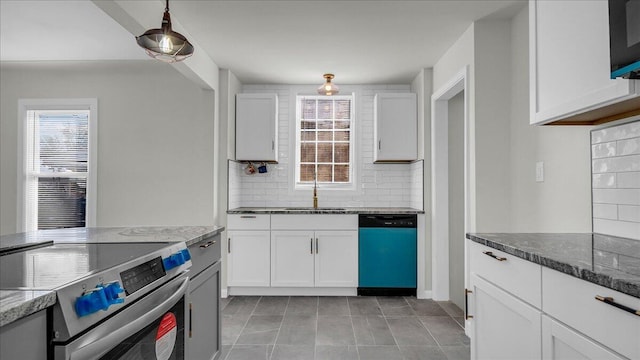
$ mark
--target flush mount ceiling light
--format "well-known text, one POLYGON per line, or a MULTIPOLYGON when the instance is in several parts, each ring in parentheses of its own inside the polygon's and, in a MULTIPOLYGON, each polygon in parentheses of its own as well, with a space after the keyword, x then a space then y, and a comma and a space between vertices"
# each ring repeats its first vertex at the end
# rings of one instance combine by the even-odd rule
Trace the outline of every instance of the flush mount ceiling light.
POLYGON ((146 53, 150 56, 158 60, 170 63, 181 61, 192 55, 194 50, 192 45, 183 35, 172 30, 169 9, 169 0, 166 0, 166 5, 161 28, 152 29, 148 30, 140 36, 136 37, 138 45, 145 49, 146 53))
POLYGON ((334 74, 325 74, 322 76, 326 79, 325 83, 320 86, 317 90, 318 94, 329 95, 334 95, 339 93, 339 87, 337 86, 333 83, 330 81, 334 78, 334 74))

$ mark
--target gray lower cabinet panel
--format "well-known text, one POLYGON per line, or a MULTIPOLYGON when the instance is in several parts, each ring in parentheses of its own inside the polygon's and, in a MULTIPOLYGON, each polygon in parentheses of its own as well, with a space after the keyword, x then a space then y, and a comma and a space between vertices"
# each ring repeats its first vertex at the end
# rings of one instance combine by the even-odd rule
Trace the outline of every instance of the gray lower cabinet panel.
POLYGON ((187 358, 194 360, 203 360, 218 359, 221 353, 220 304, 219 305, 220 293, 220 261, 207 268, 193 278, 190 284, 189 301, 190 310, 188 327, 187 342, 187 358))
POLYGON ((46 314, 46 310, 42 310, 0 328, 0 359, 47 359, 47 336, 46 331, 47 327, 46 314))

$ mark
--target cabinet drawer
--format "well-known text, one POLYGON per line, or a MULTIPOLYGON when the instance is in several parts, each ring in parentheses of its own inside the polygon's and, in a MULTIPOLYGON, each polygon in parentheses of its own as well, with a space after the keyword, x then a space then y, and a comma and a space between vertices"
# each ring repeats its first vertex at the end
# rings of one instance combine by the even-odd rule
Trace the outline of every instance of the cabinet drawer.
POLYGON ((640 359, 640 317, 595 299, 596 296, 609 297, 613 298, 615 302, 640 311, 640 299, 594 284, 545 267, 542 272, 543 282, 543 311, 557 319, 617 352, 632 359, 640 359))
POLYGON ((214 235, 216 236, 206 238, 199 242, 189 246, 189 251, 191 255, 192 266, 190 269, 190 277, 194 277, 201 273, 204 269, 213 264, 221 258, 221 238, 220 234, 214 235))
POLYGON ((523 259, 468 240, 469 247, 470 267, 472 272, 489 281, 538 308, 541 308, 541 266, 523 259))
POLYGON ((270 230, 270 215, 242 214, 234 214, 232 215, 228 215, 227 220, 227 228, 231 230, 270 230))
POLYGON ((311 214, 300 214, 298 215, 273 215, 271 218, 271 229, 276 230, 358 230, 358 215, 354 214, 323 215, 311 214))

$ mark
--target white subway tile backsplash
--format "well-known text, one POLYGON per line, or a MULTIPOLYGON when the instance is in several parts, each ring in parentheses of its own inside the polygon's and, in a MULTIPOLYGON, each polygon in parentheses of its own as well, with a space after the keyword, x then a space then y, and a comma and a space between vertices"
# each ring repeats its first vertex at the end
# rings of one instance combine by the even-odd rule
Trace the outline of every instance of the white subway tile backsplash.
POLYGON ((634 205, 640 205, 640 189, 593 189, 593 203, 613 204, 634 205))
POLYGON ((592 177, 593 180, 592 185, 593 189, 600 188, 616 188, 616 173, 602 173, 600 174, 593 174, 592 177))
POLYGON ((595 159, 593 160, 592 169, 594 173, 619 172, 640 171, 640 155, 632 155, 628 156, 614 157, 607 158, 595 159))
POLYGON ((599 219, 593 219, 593 231, 596 233, 604 234, 640 240, 640 223, 636 222, 620 221, 615 220, 599 219))
POLYGON ((636 222, 640 223, 640 206, 624 205, 618 205, 618 219, 623 221, 627 221, 636 222))
POLYGON ((640 188, 640 172, 626 172, 617 174, 617 188, 640 188))
POLYGON ((640 154, 640 137, 630 139, 626 140, 621 140, 617 142, 617 146, 616 155, 625 155, 640 154))
POLYGON ((618 220, 618 204, 593 204, 593 217, 596 218, 605 219, 618 220))
POLYGON ((594 159, 598 158, 611 157, 616 155, 616 141, 604 143, 592 145, 592 158, 594 159))
POLYGON ((605 128, 600 130, 592 131, 591 136, 592 140, 592 144, 596 144, 604 142, 626 139, 636 137, 640 137, 640 120, 632 122, 617 126, 605 128))

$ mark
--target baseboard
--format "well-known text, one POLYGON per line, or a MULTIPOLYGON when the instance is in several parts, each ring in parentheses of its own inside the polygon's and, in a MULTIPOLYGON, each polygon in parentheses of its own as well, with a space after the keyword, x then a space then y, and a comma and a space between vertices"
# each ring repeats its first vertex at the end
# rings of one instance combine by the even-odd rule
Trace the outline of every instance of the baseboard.
POLYGON ((425 290, 423 291, 417 291, 416 296, 419 299, 432 299, 432 291, 430 290, 425 290))
POLYGON ((228 296, 228 288, 222 288, 221 291, 221 298, 227 298, 228 296))

